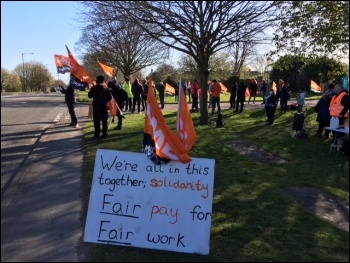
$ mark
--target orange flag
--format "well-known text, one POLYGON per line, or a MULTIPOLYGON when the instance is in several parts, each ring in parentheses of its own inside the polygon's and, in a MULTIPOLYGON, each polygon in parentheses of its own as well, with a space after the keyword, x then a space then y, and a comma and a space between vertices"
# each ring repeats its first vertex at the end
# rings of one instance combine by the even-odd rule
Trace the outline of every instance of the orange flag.
POLYGON ((113 77, 114 75, 114 70, 113 68, 106 65, 102 63, 97 59, 97 61, 99 64, 104 73, 109 77, 113 77))
POLYGON ((175 93, 175 88, 170 85, 171 84, 166 83, 166 88, 165 86, 166 92, 168 92, 174 95, 175 93))
POLYGON ((221 83, 219 83, 221 87, 221 91, 224 91, 222 92, 227 93, 227 89, 228 90, 226 86, 220 82, 221 83))
POLYGON ((94 81, 93 77, 80 65, 79 64, 73 55, 70 51, 66 45, 66 48, 69 56, 70 62, 70 73, 77 79, 82 82, 91 83, 94 81))
POLYGON ((194 128, 192 118, 190 112, 190 111, 182 85, 181 80, 180 79, 179 85, 178 96, 178 109, 177 114, 176 125, 178 136, 183 144, 187 153, 190 151, 197 137, 196 132, 194 128))
POLYGON ((273 80, 272 84, 272 88, 274 91, 275 93, 277 90, 277 85, 273 80))
POLYGON ((57 70, 57 73, 66 74, 64 73, 70 72, 70 67, 69 65, 70 61, 69 57, 64 56, 62 55, 58 55, 54 54, 54 58, 57 70))
POLYGON ((150 77, 147 100, 147 108, 145 117, 144 136, 143 141, 142 152, 147 154, 150 159, 157 164, 162 163, 160 162, 166 163, 172 160, 179 161, 183 163, 187 163, 191 161, 191 158, 188 156, 187 151, 178 136, 174 133, 171 130, 167 125, 160 109, 157 101, 155 96, 152 84, 152 72, 150 77))
POLYGON ((311 91, 315 92, 316 93, 322 93, 322 89, 317 83, 312 80, 311 79, 310 88, 311 86, 311 91))
POLYGON ((112 99, 107 103, 109 111, 110 111, 111 116, 115 117, 117 114, 117 112, 118 108, 117 103, 114 98, 112 94, 111 95, 112 99))

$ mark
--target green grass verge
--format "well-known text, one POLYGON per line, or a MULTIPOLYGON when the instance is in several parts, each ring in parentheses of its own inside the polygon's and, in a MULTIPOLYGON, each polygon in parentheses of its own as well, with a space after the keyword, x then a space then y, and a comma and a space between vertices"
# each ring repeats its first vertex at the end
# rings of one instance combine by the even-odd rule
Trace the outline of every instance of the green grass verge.
MULTIPOLYGON (((223 110, 226 126, 221 129, 211 129, 206 126, 195 126, 198 138, 189 155, 193 157, 216 159, 214 186, 213 213, 209 255, 186 254, 166 251, 97 244, 90 244, 91 261, 96 262, 148 262, 214 262, 256 261, 307 262, 349 262, 349 233, 318 217, 301 206, 295 201, 279 192, 281 187, 313 187, 332 195, 345 203, 349 204, 349 158, 337 152, 329 153, 330 139, 324 140, 313 136, 317 126, 315 108, 308 108, 305 126, 310 137, 303 139, 292 138, 293 133, 292 126, 294 112, 290 111, 276 118, 274 126, 266 126, 266 117, 263 109, 244 110, 241 114, 235 114, 230 110, 223 110), (246 140, 255 144, 267 151, 288 161, 284 164, 261 164, 239 154, 241 149, 232 149, 225 143, 234 140, 246 140)), ((140 152, 143 136, 144 114, 127 114, 122 131, 113 130, 115 123, 110 129, 108 138, 97 141, 89 139, 93 134, 93 123, 89 122, 84 125, 85 139, 84 147, 85 161, 83 173, 85 208, 86 213, 94 168, 96 149, 111 149, 134 152, 140 152)), ((176 112, 164 111, 163 113, 169 126, 175 131, 176 112)), ((199 122, 199 112, 193 115, 194 124, 199 122)))

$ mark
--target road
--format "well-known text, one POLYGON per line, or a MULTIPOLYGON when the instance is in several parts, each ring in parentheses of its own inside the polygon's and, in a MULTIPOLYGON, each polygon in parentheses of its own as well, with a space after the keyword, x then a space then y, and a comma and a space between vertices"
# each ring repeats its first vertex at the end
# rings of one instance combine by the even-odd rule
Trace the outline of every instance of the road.
MULTIPOLYGON (((1 172, 1 262, 70 262, 85 261, 81 257, 82 236, 83 230, 81 222, 82 205, 81 194, 81 179, 83 159, 82 152, 82 146, 83 132, 82 127, 78 128, 68 127, 70 120, 67 114, 67 108, 64 102, 64 96, 60 93, 53 93, 49 94, 36 94, 16 96, 1 96, 1 172)), ((82 115, 86 115, 87 105, 77 105, 76 111, 78 119, 82 120, 82 115)))

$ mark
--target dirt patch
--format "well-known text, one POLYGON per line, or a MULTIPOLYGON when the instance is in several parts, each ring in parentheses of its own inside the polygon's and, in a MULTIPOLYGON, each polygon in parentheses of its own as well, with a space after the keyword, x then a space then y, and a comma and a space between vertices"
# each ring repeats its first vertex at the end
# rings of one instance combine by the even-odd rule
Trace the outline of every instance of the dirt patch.
POLYGON ((249 142, 242 140, 238 140, 234 141, 230 141, 226 143, 229 146, 240 154, 245 156, 249 158, 254 161, 264 164, 280 164, 287 163, 287 161, 266 151, 255 145, 249 142))
MULTIPOLYGON (((292 187, 280 189, 281 192, 296 200, 299 204, 318 216, 330 222, 339 228, 349 232, 349 206, 339 201, 335 198, 316 189, 312 188, 305 188, 292 187)), ((263 150, 259 147, 249 142, 242 140, 235 141, 230 141, 225 143, 240 154, 245 156, 254 161, 264 164, 280 164, 287 163, 287 161, 263 150)))
POLYGON ((345 230, 349 232, 349 207, 335 198, 316 189, 312 188, 304 188, 292 187, 288 188, 280 189, 281 192, 289 196, 298 202, 302 206, 314 213, 318 216, 334 224, 341 229, 345 230))

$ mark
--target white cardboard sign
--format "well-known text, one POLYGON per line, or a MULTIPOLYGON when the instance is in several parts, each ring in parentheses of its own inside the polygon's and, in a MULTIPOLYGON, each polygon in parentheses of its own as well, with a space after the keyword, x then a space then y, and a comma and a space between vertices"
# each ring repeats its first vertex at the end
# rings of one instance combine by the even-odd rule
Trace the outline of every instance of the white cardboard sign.
POLYGON ((95 166, 86 222, 84 240, 86 242, 174 251, 188 253, 209 254, 210 233, 212 214, 213 186, 214 182, 215 160, 211 159, 195 158, 188 164, 183 164, 177 161, 171 161, 166 164, 156 165, 143 153, 138 153, 99 149, 96 153, 95 166))

